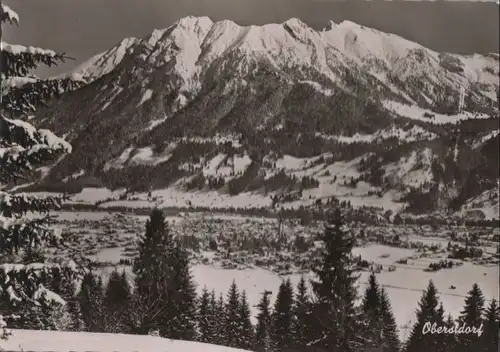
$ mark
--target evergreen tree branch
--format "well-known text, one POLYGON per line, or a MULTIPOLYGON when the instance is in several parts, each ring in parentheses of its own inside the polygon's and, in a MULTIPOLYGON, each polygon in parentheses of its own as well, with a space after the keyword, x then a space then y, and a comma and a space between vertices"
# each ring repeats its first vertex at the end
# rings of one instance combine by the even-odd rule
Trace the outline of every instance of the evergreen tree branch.
POLYGON ((59 97, 63 93, 75 90, 83 86, 85 82, 71 78, 53 79, 48 79, 42 80, 37 78, 15 77, 11 77, 2 82, 2 110, 9 116, 19 116, 35 112, 38 107, 45 106, 50 99, 59 97))
POLYGON ((6 5, 0 3, 0 24, 5 22, 9 22, 12 25, 16 24, 15 25, 19 26, 19 18, 18 14, 9 7, 6 5))
POLYGON ((30 46, 27 47, 22 45, 12 45, 2 41, 0 43, 1 53, 0 58, 1 78, 4 79, 17 76, 24 77, 41 65, 45 65, 51 67, 65 62, 68 58, 65 53, 60 54, 54 51, 30 46))

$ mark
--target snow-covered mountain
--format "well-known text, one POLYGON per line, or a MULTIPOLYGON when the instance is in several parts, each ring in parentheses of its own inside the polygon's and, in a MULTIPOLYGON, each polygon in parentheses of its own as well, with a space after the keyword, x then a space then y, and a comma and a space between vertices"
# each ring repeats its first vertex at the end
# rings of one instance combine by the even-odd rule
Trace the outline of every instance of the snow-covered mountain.
POLYGON ((127 187, 141 192, 151 188, 201 189, 233 194, 249 192, 282 197, 299 189, 310 204, 320 198, 358 194, 389 198, 393 201, 428 204, 438 208, 452 205, 457 209, 468 199, 496 186, 498 158, 498 139, 499 54, 465 56, 435 52, 403 38, 345 21, 316 32, 298 19, 291 19, 281 24, 242 27, 230 21, 214 22, 206 17, 185 17, 167 29, 155 30, 149 37, 125 39, 113 48, 92 58, 70 74, 82 76, 90 83, 77 91, 68 93, 59 101, 37 115, 41 124, 68 138, 75 151, 52 168, 45 181, 50 184, 92 176, 108 188, 127 187), (299 160, 300 168, 291 167, 287 162, 294 164, 299 160), (274 185, 279 177, 289 180, 274 185))
POLYGON ((12 334, 7 341, 0 340, 0 347, 2 350, 14 352, 28 351, 33 352, 44 352, 48 351, 57 352, 65 352, 69 351, 80 352, 88 351, 103 352, 119 351, 122 352, 158 352, 162 351, 177 352, 244 352, 244 350, 195 342, 174 340, 151 336, 99 333, 73 332, 51 331, 17 330, 9 330, 12 334))
POLYGON ((69 73, 60 76, 67 77, 75 76, 84 78, 88 83, 112 71, 121 61, 125 55, 128 49, 139 42, 139 39, 135 38, 126 38, 112 48, 102 53, 97 54, 77 67, 69 73))

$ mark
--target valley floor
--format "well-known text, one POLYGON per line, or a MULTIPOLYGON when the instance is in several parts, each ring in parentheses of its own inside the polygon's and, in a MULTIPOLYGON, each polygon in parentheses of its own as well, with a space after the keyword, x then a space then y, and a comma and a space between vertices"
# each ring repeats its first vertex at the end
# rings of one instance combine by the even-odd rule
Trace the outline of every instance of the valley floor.
MULTIPOLYGON (((441 229, 435 231, 409 226, 381 227, 367 230, 392 236, 398 232, 409 243, 420 243, 430 246, 435 245, 441 249, 436 252, 423 253, 415 248, 401 248, 374 243, 354 248, 353 254, 373 264, 382 266, 382 271, 376 275, 379 282, 388 292, 402 340, 406 339, 415 320, 415 312, 423 290, 427 287, 429 280, 433 280, 437 288, 446 313, 456 317, 463 308, 465 296, 475 282, 480 286, 487 300, 499 295, 498 277, 500 273, 498 265, 465 261, 459 266, 434 272, 424 271, 430 264, 447 258, 446 247, 449 241, 449 231, 441 229), (406 264, 397 263, 402 259, 409 259, 406 264), (396 270, 390 271, 391 265, 396 270)), ((292 255, 286 250, 258 255, 258 259, 275 259, 276 265, 256 265, 255 258, 234 252, 235 257, 224 258, 225 252, 221 247, 217 252, 203 247, 200 252, 194 253, 192 272, 200 293, 203 288, 225 294, 234 280, 240 289, 247 292, 254 322, 257 311, 256 307, 263 291, 272 291, 271 301, 275 299, 278 287, 282 280, 289 277, 295 286, 302 275, 312 279, 311 274, 294 266, 294 260, 280 259, 292 255), (276 269, 287 263, 292 264, 287 273, 276 269)), ((61 212, 59 217, 62 230, 73 233, 79 251, 92 254, 86 257, 101 264, 103 276, 107 276, 117 266, 131 274, 131 267, 119 261, 133 258, 134 241, 138 234, 142 233, 147 216, 123 215, 104 212, 61 212)), ((170 227, 174 233, 202 237, 212 235, 230 238, 234 235, 254 237, 269 236, 275 233, 277 220, 264 218, 232 215, 198 214, 194 213, 181 216, 166 217, 170 227)), ((290 238, 299 234, 307 237, 321 231, 321 227, 304 227, 286 223, 283 230, 290 238)), ((369 271, 362 271, 358 280, 360 295, 368 282, 369 271)), ((494 242, 482 247, 488 257, 495 252, 494 242)))

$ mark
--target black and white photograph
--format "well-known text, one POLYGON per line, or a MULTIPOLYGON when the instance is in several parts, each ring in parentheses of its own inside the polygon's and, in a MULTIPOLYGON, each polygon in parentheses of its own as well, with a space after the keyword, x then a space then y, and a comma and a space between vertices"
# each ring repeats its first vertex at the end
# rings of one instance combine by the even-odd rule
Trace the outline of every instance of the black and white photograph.
POLYGON ((499 352, 500 326, 499 290, 500 262, 500 112, 500 20, 498 0, 0 0, 0 103, 0 351, 11 352, 499 352))

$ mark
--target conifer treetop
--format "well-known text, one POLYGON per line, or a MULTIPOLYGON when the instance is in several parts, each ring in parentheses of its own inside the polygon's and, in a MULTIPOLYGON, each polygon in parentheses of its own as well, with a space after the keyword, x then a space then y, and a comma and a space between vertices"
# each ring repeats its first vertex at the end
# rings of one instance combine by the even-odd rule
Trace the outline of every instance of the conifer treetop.
MULTIPOLYGON (((77 89, 85 83, 82 79, 77 79, 73 77, 60 79, 40 79, 33 75, 33 71, 41 65, 51 67, 62 63, 71 58, 64 53, 58 53, 53 50, 36 47, 12 44, 0 41, 0 64, 1 92, 0 97, 2 113, 10 117, 16 117, 36 112, 37 107, 42 106, 53 97, 62 94, 63 92, 77 89)), ((19 16, 7 5, 1 4, 0 11, 0 24, 6 22, 19 25, 19 16)))

